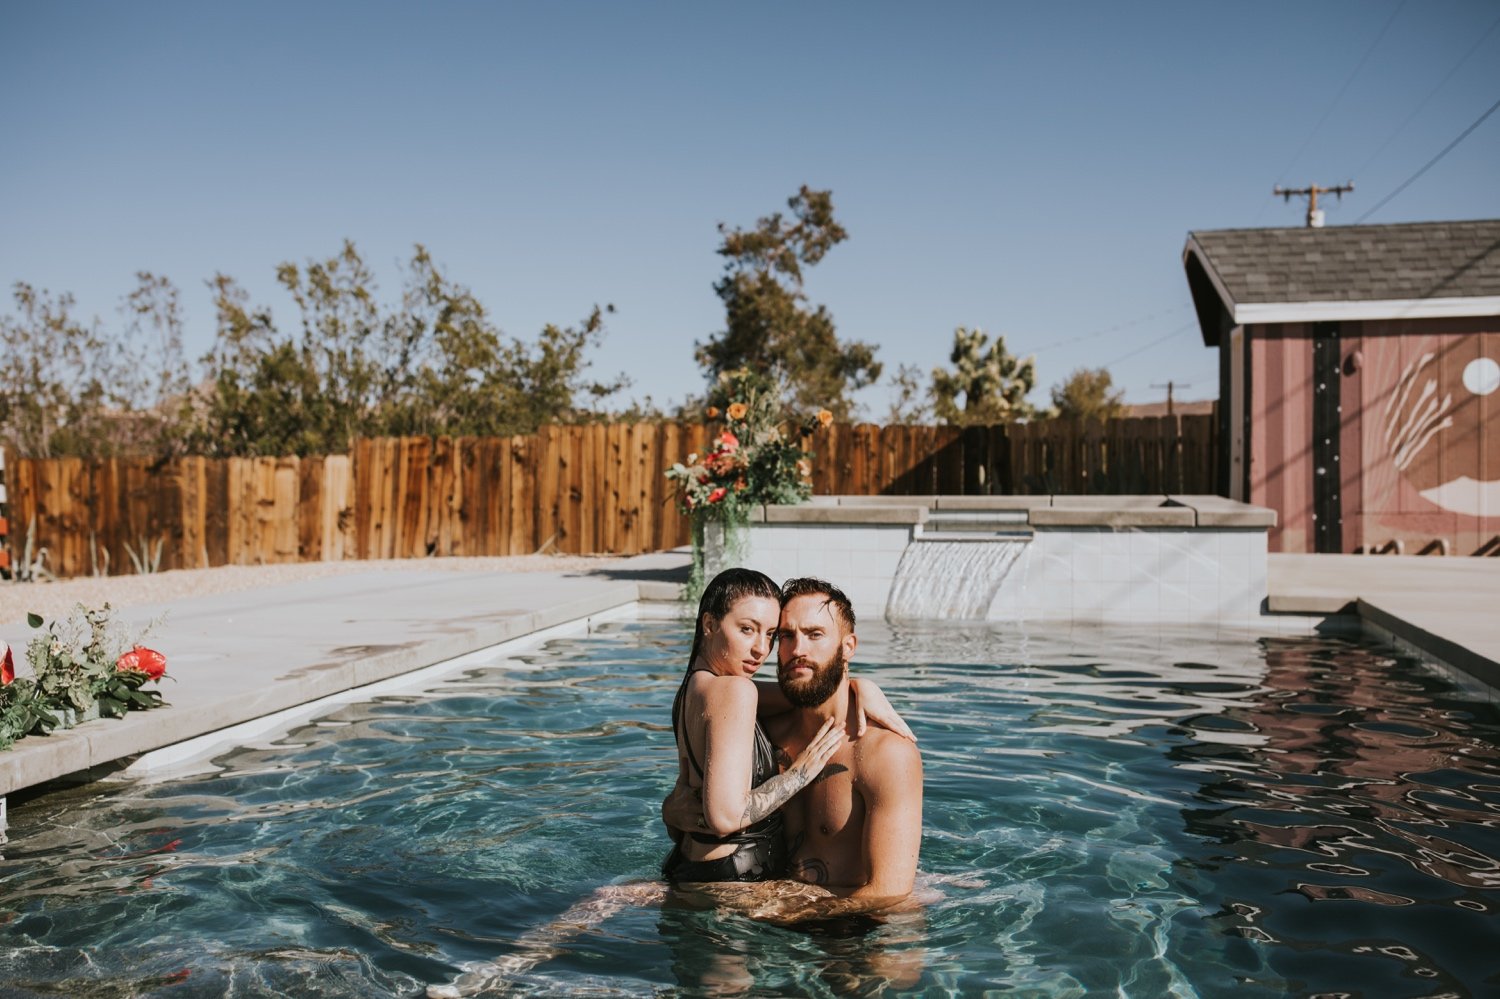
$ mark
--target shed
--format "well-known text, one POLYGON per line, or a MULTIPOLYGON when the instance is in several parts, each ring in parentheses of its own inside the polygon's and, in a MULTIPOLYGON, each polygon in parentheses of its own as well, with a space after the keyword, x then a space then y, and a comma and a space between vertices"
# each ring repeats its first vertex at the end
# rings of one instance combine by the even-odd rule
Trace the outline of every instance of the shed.
POLYGON ((1272 551, 1500 554, 1500 219, 1367 226, 1194 231, 1188 237, 1182 259, 1205 345, 1219 351, 1220 484, 1223 495, 1276 509, 1280 520, 1269 540, 1272 551))

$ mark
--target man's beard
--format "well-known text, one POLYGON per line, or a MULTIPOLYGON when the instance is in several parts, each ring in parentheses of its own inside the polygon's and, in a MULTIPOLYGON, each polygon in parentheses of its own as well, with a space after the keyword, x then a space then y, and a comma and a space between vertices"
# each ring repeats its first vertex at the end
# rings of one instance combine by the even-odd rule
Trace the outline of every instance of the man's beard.
POLYGON ((841 648, 834 661, 829 663, 818 664, 805 657, 783 665, 778 663, 778 681, 782 691, 792 705, 802 708, 818 707, 832 697, 847 674, 848 660, 841 648), (796 681, 791 678, 791 671, 799 666, 812 667, 813 675, 805 681, 796 681))

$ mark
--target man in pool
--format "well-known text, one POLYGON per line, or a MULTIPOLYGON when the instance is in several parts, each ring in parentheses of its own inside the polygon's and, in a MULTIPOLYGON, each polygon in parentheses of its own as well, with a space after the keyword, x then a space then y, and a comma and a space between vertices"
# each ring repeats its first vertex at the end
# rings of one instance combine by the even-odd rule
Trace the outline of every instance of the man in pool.
MULTIPOLYGON (((861 736, 850 709, 849 662, 858 647, 853 607, 843 591, 819 579, 793 579, 784 586, 777 641, 778 681, 793 710, 762 720, 783 768, 796 758, 831 717, 849 736, 813 781, 789 801, 782 811, 791 858, 789 876, 809 886, 801 889, 785 881, 699 885, 713 904, 729 906, 751 917, 783 925, 847 915, 892 912, 916 906, 912 895, 922 827, 922 762, 915 743, 891 731, 871 724, 861 736)), ((660 903, 667 886, 654 882, 611 886, 517 941, 516 953, 493 962, 472 963, 452 982, 428 987, 430 997, 469 996, 555 956, 562 941, 630 906, 660 903)), ((663 817, 678 828, 695 828, 702 818, 702 804, 695 791, 680 782, 663 807, 663 817)), ((921 961, 919 949, 898 954, 898 959, 921 961)), ((910 968, 886 975, 892 980, 906 980, 910 968)))
MULTIPOLYGON (((780 923, 892 908, 910 896, 916 873, 922 821, 922 762, 916 744, 888 730, 870 726, 862 736, 852 729, 848 665, 858 646, 853 607, 843 591, 820 579, 798 578, 784 584, 777 640, 778 681, 793 710, 762 720, 783 768, 802 751, 831 717, 849 736, 815 779, 782 809, 791 860, 789 877, 827 890, 834 898, 758 894, 762 901, 751 907, 751 915, 780 923)), ((674 824, 685 827, 701 818, 702 803, 679 787, 663 813, 674 824)))

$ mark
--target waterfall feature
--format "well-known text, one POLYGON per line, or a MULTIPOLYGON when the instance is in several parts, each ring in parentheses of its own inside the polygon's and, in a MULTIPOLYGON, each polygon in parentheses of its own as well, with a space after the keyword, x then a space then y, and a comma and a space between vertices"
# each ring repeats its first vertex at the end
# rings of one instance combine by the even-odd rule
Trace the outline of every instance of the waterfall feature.
POLYGON ((888 600, 886 616, 889 620, 945 619, 983 620, 1005 577, 1026 548, 1026 539, 969 540, 957 541, 919 539, 907 545, 897 569, 888 600))

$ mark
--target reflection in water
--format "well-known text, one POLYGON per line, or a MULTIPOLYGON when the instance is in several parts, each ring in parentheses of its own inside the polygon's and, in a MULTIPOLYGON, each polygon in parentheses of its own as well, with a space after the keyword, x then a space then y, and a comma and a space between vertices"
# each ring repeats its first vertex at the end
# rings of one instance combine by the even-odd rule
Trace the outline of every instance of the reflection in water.
POLYGON ((345 707, 271 742, 218 757, 211 772, 159 783, 94 785, 17 803, 0 873, 0 981, 16 994, 411 995, 485 960, 516 968, 519 995, 821 995, 1037 993, 1160 995, 1391 992, 1394 973, 1404 992, 1484 993, 1500 875, 1500 727, 1495 714, 1388 648, 1328 638, 1262 639, 1192 630, 1088 629, 1030 634, 1002 625, 862 627, 860 671, 880 681, 920 734, 927 776, 922 869, 943 882, 943 897, 916 914, 787 930, 724 911, 629 901, 654 875, 666 846, 655 813, 674 771, 668 712, 688 637, 674 625, 637 623, 553 643, 522 661, 472 671, 432 690, 345 707), (567 938, 541 934, 588 898, 627 899, 567 938))

